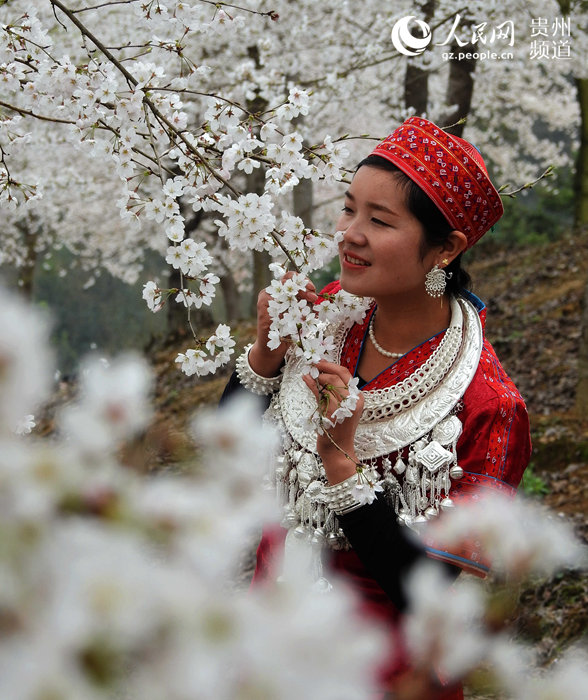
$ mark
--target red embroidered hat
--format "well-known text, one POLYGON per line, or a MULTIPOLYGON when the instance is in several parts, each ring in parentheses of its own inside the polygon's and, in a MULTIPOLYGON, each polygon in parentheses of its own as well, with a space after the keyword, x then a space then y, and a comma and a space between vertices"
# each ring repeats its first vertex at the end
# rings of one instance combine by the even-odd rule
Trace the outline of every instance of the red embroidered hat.
POLYGON ((475 147, 463 139, 449 134, 428 120, 418 117, 411 117, 378 145, 371 154, 381 156, 394 164, 418 185, 434 202, 452 226, 466 235, 469 248, 500 219, 504 211, 500 196, 490 180, 482 156, 475 147))

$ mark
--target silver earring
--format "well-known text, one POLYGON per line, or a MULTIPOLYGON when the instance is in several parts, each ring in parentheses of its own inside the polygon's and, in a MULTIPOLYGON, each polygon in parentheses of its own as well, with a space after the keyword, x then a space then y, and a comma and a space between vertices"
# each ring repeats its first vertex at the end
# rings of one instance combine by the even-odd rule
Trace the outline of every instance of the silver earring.
POLYGON ((444 269, 441 268, 437 264, 425 275, 425 289, 430 296, 435 298, 444 295, 447 280, 451 278, 453 273, 446 273, 444 269))

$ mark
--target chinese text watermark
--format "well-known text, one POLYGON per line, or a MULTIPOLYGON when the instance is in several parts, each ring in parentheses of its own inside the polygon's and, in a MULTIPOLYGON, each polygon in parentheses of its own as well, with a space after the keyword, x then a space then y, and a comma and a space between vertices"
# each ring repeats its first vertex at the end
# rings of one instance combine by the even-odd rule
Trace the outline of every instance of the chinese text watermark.
POLYGON ((443 40, 433 42, 433 31, 427 22, 412 15, 404 17, 395 22, 390 33, 393 45, 398 52, 409 57, 421 55, 430 45, 449 48, 441 54, 444 60, 487 59, 496 60, 514 59, 514 53, 505 49, 515 47, 515 29, 529 40, 529 57, 536 60, 547 59, 567 59, 572 58, 570 18, 561 16, 552 18, 542 17, 531 18, 529 25, 523 28, 515 28, 514 20, 506 20, 493 24, 487 21, 477 22, 462 19, 459 13, 453 17, 449 30, 439 27, 435 28, 435 37, 443 40), (419 32, 420 36, 413 34, 412 29, 419 32))

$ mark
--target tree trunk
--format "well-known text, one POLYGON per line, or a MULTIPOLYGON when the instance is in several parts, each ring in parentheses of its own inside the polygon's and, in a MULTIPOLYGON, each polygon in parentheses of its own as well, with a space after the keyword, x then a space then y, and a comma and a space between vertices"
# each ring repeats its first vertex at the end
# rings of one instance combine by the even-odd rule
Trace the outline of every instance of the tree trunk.
POLYGON ((588 421, 588 283, 585 290, 581 323, 582 332, 578 357, 578 383, 576 389, 576 409, 578 418, 583 422, 588 421))
MULTIPOLYGON (((268 286, 272 278, 268 265, 271 261, 270 255, 265 251, 252 251, 252 295, 249 307, 249 315, 255 318, 257 311, 257 297, 260 290, 268 286)), ((247 191, 255 194, 262 195, 264 191, 265 179, 265 171, 261 166, 247 176, 247 191)), ((267 107, 267 101, 258 94, 252 99, 247 101, 248 112, 262 114, 267 107)), ((261 66, 259 59, 259 50, 256 44, 248 47, 248 54, 255 62, 257 69, 261 66)))
MULTIPOLYGON (((579 228, 588 225, 588 79, 576 79, 576 83, 581 115, 580 140, 580 146, 577 159, 574 188, 575 192, 575 226, 579 228)), ((582 331, 578 359, 578 383, 576 389, 576 408, 578 417, 583 421, 588 421, 588 283, 587 281, 584 297, 583 312, 581 322, 582 331)))
POLYGON ((228 272, 220 277, 220 284, 223 295, 223 299, 225 308, 226 322, 229 323, 236 321, 242 318, 242 313, 240 301, 240 294, 234 279, 231 273, 228 272))
POLYGON ((304 223, 305 227, 312 228, 313 189, 313 182, 309 179, 302 179, 293 191, 293 211, 294 215, 300 217, 304 223))
MULTIPOLYGON (((580 145, 576 162, 574 185, 574 196, 575 200, 574 215, 575 228, 579 228, 588 224, 588 79, 575 78, 575 82, 581 117, 580 130, 580 145)), ((576 409, 578 418, 584 422, 588 421, 588 281, 585 290, 581 323, 582 332, 578 357, 578 383, 576 389, 576 409)), ((563 15, 569 14, 571 8, 569 0, 557 0, 563 15)))
MULTIPOLYGON (((455 109, 446 112, 440 121, 440 125, 452 134, 461 137, 464 129, 464 124, 456 124, 459 120, 467 117, 470 110, 474 86, 474 79, 473 75, 476 64, 476 59, 470 59, 452 60, 450 63, 449 76, 446 94, 446 104, 451 105, 456 105, 455 109)), ((455 42, 450 49, 454 54, 460 53, 460 47, 455 42)))
POLYGON ((404 100, 406 107, 411 109, 415 114, 420 115, 425 114, 427 110, 428 98, 428 80, 429 72, 419 67, 414 65, 408 61, 406 67, 404 86, 404 100))
POLYGON ((250 317, 255 317, 257 313, 257 303, 258 293, 270 284, 272 279, 272 275, 268 265, 271 263, 271 255, 266 251, 254 251, 252 256, 253 260, 252 281, 252 296, 250 306, 250 317))
MULTIPOLYGON (((255 317, 257 312, 257 300, 258 292, 268 286, 272 279, 272 275, 269 269, 269 265, 271 261, 271 257, 269 253, 265 251, 253 251, 252 258, 252 295, 249 312, 251 317, 255 317)), ((265 171, 261 168, 256 168, 251 174, 247 176, 247 191, 260 195, 264 193, 265 177, 265 171)))
POLYGON ((581 117, 580 134, 580 145, 577 157, 574 188, 575 194, 575 225, 578 227, 588 224, 588 79, 575 79, 576 85, 581 117))
POLYGON ((38 238, 37 234, 40 233, 40 226, 35 233, 31 232, 31 227, 35 226, 35 222, 26 220, 17 224, 23 238, 25 253, 25 260, 19 274, 19 290, 29 303, 33 301, 35 275, 37 259, 37 244, 38 238))
MULTIPOLYGON (((406 68, 404 84, 404 102, 406 107, 412 109, 416 114, 420 115, 426 113, 428 102, 428 83, 429 71, 421 68, 409 59, 406 63, 406 68)), ((420 7, 419 18, 422 16, 425 22, 429 25, 433 18, 436 4, 435 0, 428 0, 420 7)))
MULTIPOLYGON (((462 136, 465 124, 456 124, 462 119, 466 119, 470 111, 474 87, 474 73, 477 60, 465 58, 458 60, 450 60, 449 75, 446 92, 445 103, 449 106, 455 105, 454 109, 446 111, 438 123, 448 132, 457 136, 462 136)), ((463 50, 455 39, 450 49, 454 56, 463 50)), ((464 27, 470 34, 473 20, 468 19, 463 22, 464 27)))
MULTIPOLYGON (((580 145, 576 162, 574 185, 574 197, 575 201, 574 224, 577 229, 588 224, 588 78, 576 78, 575 82, 581 118, 579 139, 580 145)), ((569 14, 571 9, 571 0, 558 0, 559 6, 564 16, 569 14)))

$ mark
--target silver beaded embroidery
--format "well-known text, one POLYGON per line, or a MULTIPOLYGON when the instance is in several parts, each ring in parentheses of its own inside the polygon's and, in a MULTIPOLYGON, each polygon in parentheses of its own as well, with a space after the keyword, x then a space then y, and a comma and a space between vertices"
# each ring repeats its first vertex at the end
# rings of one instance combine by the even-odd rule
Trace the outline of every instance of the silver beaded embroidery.
MULTIPOLYGON (((365 406, 356 434, 355 447, 360 460, 370 468, 380 468, 387 494, 401 522, 413 527, 453 505, 448 495, 452 480, 461 478, 463 472, 457 463, 456 444, 462 429, 461 422, 453 413, 477 369, 482 346, 482 330, 477 312, 468 301, 452 299, 452 322, 443 340, 416 376, 403 381, 401 391, 387 389, 364 392, 365 406), (392 466, 388 454, 398 452, 396 463, 392 466), (407 454, 404 459, 401 452, 407 447, 407 454)), ((316 435, 307 430, 307 417, 315 410, 316 400, 301 379, 297 360, 288 358, 280 391, 273 396, 266 418, 277 425, 284 438, 284 453, 278 459, 274 483, 285 508, 282 525, 310 543, 325 542, 331 549, 346 548, 348 544, 334 513, 327 503, 325 472, 316 450, 316 435)), ((336 338, 339 360, 350 322, 330 331, 336 338)))
POLYGON ((236 373, 242 386, 251 392, 260 395, 268 395, 277 391, 280 385, 282 378, 282 374, 275 377, 267 378, 255 373, 251 367, 248 358, 249 351, 253 344, 249 344, 245 348, 243 352, 236 361, 236 373))

